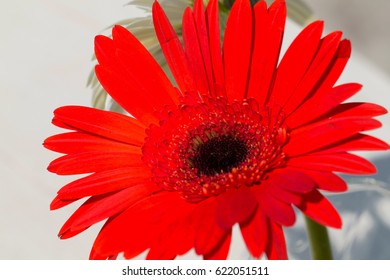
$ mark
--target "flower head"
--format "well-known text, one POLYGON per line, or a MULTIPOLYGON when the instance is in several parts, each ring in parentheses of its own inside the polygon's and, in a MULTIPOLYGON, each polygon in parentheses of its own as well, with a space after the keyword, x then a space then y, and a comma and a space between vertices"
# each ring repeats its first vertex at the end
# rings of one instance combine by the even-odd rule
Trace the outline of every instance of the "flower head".
POLYGON ((362 132, 380 127, 380 123, 372 117, 386 113, 384 108, 370 103, 342 103, 360 90, 361 85, 353 83, 334 86, 350 56, 350 41, 341 38, 341 32, 334 32, 322 37, 323 23, 319 21, 312 23, 301 32, 278 63, 286 15, 285 1, 277 0, 269 7, 261 0, 252 8, 248 0, 237 0, 230 13, 221 47, 217 0, 211 0, 205 11, 202 1, 195 1, 193 10, 186 9, 182 20, 184 47, 157 1, 153 6, 153 21, 158 39, 177 85, 173 86, 161 68, 141 43, 122 26, 113 27, 113 39, 98 35, 94 44, 97 59, 96 74, 103 87, 131 116, 79 106, 66 106, 55 110, 54 124, 73 131, 49 137, 44 144, 46 148, 66 154, 50 163, 49 170, 58 174, 91 174, 68 184, 61 189, 51 205, 53 210, 85 197, 89 197, 61 228, 60 238, 68 238, 78 234, 97 222, 107 219, 92 248, 91 258, 112 258, 123 252, 126 258, 132 258, 149 249, 147 259, 172 259, 193 249, 206 259, 222 259, 227 258, 234 224, 238 224, 247 248, 253 256, 259 257, 264 253, 271 259, 285 259, 287 255, 282 226, 292 226, 295 221, 294 206, 322 225, 340 228, 342 223, 337 211, 319 190, 339 192, 346 191, 347 185, 335 172, 354 174, 371 174, 376 168, 368 161, 349 152, 357 150, 384 150, 390 148, 387 144, 362 132))

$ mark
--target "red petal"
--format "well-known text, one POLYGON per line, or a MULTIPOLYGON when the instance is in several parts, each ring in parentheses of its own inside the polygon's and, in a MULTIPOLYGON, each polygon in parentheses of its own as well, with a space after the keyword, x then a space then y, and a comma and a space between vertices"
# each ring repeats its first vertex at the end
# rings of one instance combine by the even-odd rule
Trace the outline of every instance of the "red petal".
POLYGON ((136 167, 134 168, 123 168, 99 172, 74 181, 66 185, 59 190, 58 195, 61 200, 68 200, 77 199, 94 195, 98 195, 115 191, 141 183, 150 180, 150 171, 142 167, 136 167))
POLYGON ((293 129, 301 125, 318 117, 325 117, 324 113, 325 114, 338 106, 342 102, 349 98, 358 92, 362 87, 360 84, 353 83, 349 84, 344 84, 330 89, 328 93, 319 97, 315 96, 302 104, 300 108, 291 115, 288 119, 288 125, 293 129), (306 106, 311 103, 310 107, 306 106))
POLYGON ((178 216, 178 210, 185 213, 187 216, 185 217, 181 215, 174 221, 161 231, 160 236, 153 243, 149 252, 148 251, 147 259, 169 259, 187 253, 194 245, 194 229, 188 214, 186 210, 182 208, 177 208, 174 213, 168 213, 173 216, 178 216))
POLYGON ((59 234, 62 238, 68 238, 74 236, 73 232, 79 232, 87 228, 92 225, 112 216, 116 215, 141 199, 159 190, 156 186, 140 184, 140 185, 130 187, 112 194, 107 194, 98 196, 94 196, 89 199, 82 205, 78 208, 62 227, 59 234))
POLYGON ((262 212, 262 209, 258 209, 255 214, 252 218, 240 224, 240 228, 243 238, 248 249, 252 256, 256 258, 260 257, 265 249, 266 245, 268 241, 268 224, 266 218, 262 212))
POLYGON ((280 63, 276 74, 274 86, 271 97, 277 104, 283 104, 292 94, 295 89, 303 78, 313 59, 316 53, 320 43, 321 36, 323 29, 323 22, 317 20, 305 28, 295 39, 286 52, 280 63))
POLYGON ((204 259, 207 260, 226 260, 228 255, 231 241, 232 234, 230 229, 226 234, 220 241, 216 247, 211 251, 204 255, 204 259))
POLYGON ((74 129, 106 138, 133 145, 140 146, 143 144, 145 136, 145 127, 138 121, 130 117, 118 113, 100 110, 93 108, 78 106, 66 106, 58 108, 54 112, 54 119, 66 124, 74 129))
POLYGON ((79 199, 64 200, 60 199, 58 195, 53 199, 53 200, 50 205, 50 210, 55 210, 61 208, 74 202, 78 200, 79 199))
POLYGON ((209 42, 210 52, 214 81, 218 88, 223 88, 224 84, 224 72, 223 68, 222 55, 220 41, 220 27, 219 23, 218 0, 210 0, 206 10, 206 14, 208 26, 209 42))
POLYGON ((103 151, 89 152, 66 155, 56 159, 49 164, 48 170, 59 175, 69 175, 91 173, 105 171, 125 167, 136 167, 143 166, 144 164, 141 158, 140 150, 139 149, 132 152, 101 152, 103 151))
POLYGON ((257 206, 257 201, 254 196, 254 193, 247 188, 243 187, 239 189, 233 189, 228 191, 221 195, 217 199, 217 204, 216 213, 217 223, 224 229, 230 229, 235 223, 239 223, 247 219, 253 212, 257 206))
POLYGON ((221 240, 228 230, 222 229, 217 223, 216 216, 217 200, 214 198, 210 198, 200 203, 195 211, 194 216, 197 219, 193 222, 196 230, 195 235, 195 242, 194 246, 196 253, 200 255, 204 255, 212 251, 212 250, 221 240))
POLYGON ((362 134, 358 134, 326 148, 326 153, 337 153, 345 151, 357 151, 370 150, 374 151, 381 150, 386 150, 390 149, 390 145, 383 141, 368 135, 362 134))
POLYGON ((236 0, 230 12, 226 26, 224 38, 223 51, 223 57, 225 74, 225 78, 227 95, 230 101, 236 100, 240 101, 244 98, 246 90, 249 70, 252 44, 252 10, 249 1, 245 0, 236 0))
POLYGON ((306 195, 304 200, 301 204, 297 206, 303 213, 317 222, 325 226, 328 226, 336 228, 341 228, 342 222, 340 217, 337 211, 325 197, 321 193, 314 189, 312 192, 306 195))
POLYGON ((194 229, 193 225, 192 212, 196 205, 187 202, 179 196, 172 196, 172 200, 168 202, 174 207, 164 207, 164 220, 158 237, 153 242, 147 256, 147 259, 172 259, 178 255, 186 254, 194 245, 194 229))
POLYGON ((332 118, 311 124, 292 131, 290 135, 290 141, 284 148, 284 152, 288 154, 290 157, 303 154, 317 150, 321 150, 332 144, 357 134, 359 132, 378 128, 382 125, 379 121, 365 117, 342 117, 338 118, 332 118))
POLYGON ((269 187, 267 191, 275 198, 285 203, 289 204, 293 204, 295 205, 300 203, 302 199, 301 200, 301 195, 300 193, 296 193, 290 190, 287 190, 282 187, 275 185, 272 186, 274 187, 269 187))
POLYGON ((268 222, 270 223, 269 230, 269 241, 267 245, 266 250, 267 258, 270 260, 285 260, 288 258, 287 255, 287 251, 286 244, 283 231, 281 226, 271 221, 268 222))
POLYGON ((131 79, 131 77, 127 77, 123 75, 123 71, 115 71, 111 69, 102 67, 101 65, 97 65, 95 68, 96 75, 103 87, 107 92, 114 96, 123 96, 124 101, 118 98, 114 99, 127 111, 138 120, 147 126, 152 123, 158 124, 159 119, 157 109, 153 107, 153 104, 148 97, 146 92, 142 91, 142 87, 131 79), (123 105, 130 100, 132 101, 131 105, 125 106, 123 105), (129 95, 125 97, 125 93, 129 95))
POLYGON ((104 226, 95 240, 93 247, 95 251, 101 255, 108 256, 124 252, 125 258, 133 258, 149 248, 154 241, 159 236, 161 228, 161 224, 164 224, 165 211, 160 210, 174 205, 172 202, 173 197, 179 197, 178 193, 160 192, 158 193, 146 196, 142 199, 140 198, 130 207, 120 214, 109 219, 104 226))
POLYGON ((339 104, 347 98, 355 94, 361 87, 359 84, 352 84, 344 85, 332 89, 342 72, 350 56, 351 50, 351 43, 347 40, 342 40, 339 45, 339 47, 333 60, 328 69, 320 80, 316 89, 312 96, 298 107, 297 110, 290 115, 288 121, 290 127, 297 127, 310 121, 322 115, 339 104), (330 98, 332 91, 336 94, 343 94, 341 95, 335 95, 330 98), (331 98, 337 98, 334 100, 331 98))
POLYGON ((145 47, 140 43, 136 37, 129 32, 126 28, 119 26, 115 26, 112 31, 113 36, 113 40, 103 36, 97 36, 95 39, 95 51, 97 59, 99 63, 99 69, 104 69, 106 73, 115 73, 113 80, 105 79, 105 76, 100 76, 103 72, 99 70, 98 77, 103 87, 109 91, 110 95, 130 113, 134 116, 141 120, 145 120, 144 115, 134 114, 140 110, 136 107, 143 107, 145 115, 154 114, 156 110, 162 109, 166 105, 173 105, 179 102, 177 93, 166 75, 160 66, 154 59, 145 47), (114 84, 121 80, 126 80, 130 91, 120 84, 116 86, 114 84), (149 101, 144 104, 145 98, 149 101))
POLYGON ((314 88, 327 69, 333 58, 336 52, 339 45, 342 34, 341 32, 333 32, 322 39, 319 46, 318 51, 315 55, 307 71, 297 87, 298 88, 293 89, 293 93, 285 103, 284 111, 288 116, 292 112, 307 98, 314 88))
POLYGON ((290 169, 284 168, 286 169, 278 169, 269 174, 269 176, 266 181, 267 188, 274 188, 274 186, 285 189, 288 191, 296 193, 305 193, 309 192, 315 188, 315 184, 312 179, 303 172, 298 170, 290 169))
POLYGON ((156 112, 160 111, 165 105, 173 105, 179 102, 177 93, 162 69, 143 45, 125 28, 119 26, 115 26, 112 31, 113 35, 113 41, 103 36, 97 36, 95 40, 95 51, 99 64, 96 68, 96 73, 98 78, 102 85, 117 102, 130 113, 147 125, 154 119, 156 112))
POLYGON ((182 35, 186 54, 191 65, 191 69, 193 73, 197 85, 196 87, 202 95, 208 95, 210 94, 209 90, 210 86, 205 67, 204 59, 200 45, 197 28, 195 25, 195 21, 192 13, 189 7, 184 12, 183 18, 182 31, 182 35))
POLYGON ((43 144, 45 148, 58 152, 68 154, 84 152, 91 151, 113 151, 130 152, 135 149, 131 145, 114 141, 88 134, 77 132, 70 132, 52 136, 46 139, 43 144))
POLYGON ((152 102, 154 106, 162 108, 165 104, 170 104, 174 105, 179 103, 179 97, 178 93, 161 67, 145 47, 140 42, 140 41, 125 28, 121 26, 117 25, 112 30, 113 39, 117 47, 122 51, 124 55, 120 56, 121 52, 117 53, 118 57, 126 68, 128 75, 132 77, 139 83, 150 98, 149 102, 152 102))
POLYGON ((323 190, 335 192, 343 192, 347 190, 347 185, 345 181, 343 179, 336 175, 331 172, 322 171, 306 170, 300 170, 300 171, 305 173, 308 175, 315 181, 318 188, 323 190))
POLYGON ((310 155, 293 158, 288 161, 288 165, 294 167, 305 169, 315 170, 320 171, 328 171, 341 172, 351 174, 374 174, 376 170, 375 166, 370 162, 358 156, 347 153, 336 153, 334 154, 310 154, 310 155))
POLYGON ((275 74, 281 46, 286 18, 286 6, 284 1, 275 1, 271 6, 268 12, 265 1, 259 1, 254 7, 254 39, 249 82, 248 89, 248 98, 252 97, 256 98, 260 107, 263 107, 267 100, 271 85, 275 74))
POLYGON ((184 51, 180 41, 168 19, 166 15, 157 1, 155 1, 152 8, 153 20, 154 25, 157 37, 159 41, 164 54, 171 71, 179 87, 183 93, 187 92, 196 91, 194 80, 192 74, 190 70, 189 63, 187 59, 184 51))
POLYGON ((205 71, 209 85, 213 85, 213 71, 212 67, 210 50, 208 28, 206 22, 206 17, 202 0, 196 0, 194 3, 194 17, 196 25, 197 33, 202 55, 202 60, 204 64, 205 71))
POLYGON ((332 110, 328 115, 323 117, 341 118, 350 117, 373 117, 382 115, 387 113, 387 110, 383 107, 379 105, 365 102, 363 103, 359 103, 355 102, 357 103, 351 103, 341 104, 332 110))
POLYGON ((94 248, 92 248, 90 253, 89 258, 91 260, 113 260, 117 259, 117 257, 118 255, 109 256, 105 256, 101 255, 94 250, 94 248))
POLYGON ((259 208, 272 220, 278 223, 286 226, 290 226, 294 224, 296 219, 294 210, 291 205, 280 200, 275 198, 266 191, 268 190, 261 190, 256 192, 256 196, 259 204, 259 208))

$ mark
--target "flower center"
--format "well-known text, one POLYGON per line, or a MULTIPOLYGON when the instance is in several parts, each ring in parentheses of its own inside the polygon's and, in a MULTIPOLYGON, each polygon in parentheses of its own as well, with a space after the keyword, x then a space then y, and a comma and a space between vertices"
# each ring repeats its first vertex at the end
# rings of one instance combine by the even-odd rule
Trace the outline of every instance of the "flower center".
POLYGON ((200 176, 203 175, 211 176, 231 171, 233 167, 238 167, 245 159, 248 152, 247 148, 244 142, 239 139, 228 136, 221 136, 219 137, 215 137, 211 139, 206 142, 199 145, 197 152, 194 157, 190 159, 193 163, 193 166, 197 169, 200 176))
POLYGON ((186 200, 194 203, 222 193, 231 188, 250 187, 259 185, 268 172, 285 164, 286 157, 282 149, 288 138, 287 128, 284 122, 284 114, 279 110, 259 109, 256 101, 252 99, 246 100, 242 103, 234 102, 230 104, 223 98, 215 98, 189 105, 183 104, 176 112, 170 112, 160 124, 149 127, 143 148, 143 160, 151 169, 154 183, 167 191, 179 191, 186 200))

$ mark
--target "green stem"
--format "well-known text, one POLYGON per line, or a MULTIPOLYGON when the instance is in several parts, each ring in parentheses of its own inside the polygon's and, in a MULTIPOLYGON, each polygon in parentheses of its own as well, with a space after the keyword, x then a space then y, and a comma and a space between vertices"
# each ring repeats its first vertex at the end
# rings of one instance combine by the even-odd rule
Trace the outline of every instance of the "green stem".
POLYGON ((329 260, 333 259, 332 254, 327 228, 321 225, 309 218, 305 216, 306 225, 312 253, 312 258, 315 260, 329 260))

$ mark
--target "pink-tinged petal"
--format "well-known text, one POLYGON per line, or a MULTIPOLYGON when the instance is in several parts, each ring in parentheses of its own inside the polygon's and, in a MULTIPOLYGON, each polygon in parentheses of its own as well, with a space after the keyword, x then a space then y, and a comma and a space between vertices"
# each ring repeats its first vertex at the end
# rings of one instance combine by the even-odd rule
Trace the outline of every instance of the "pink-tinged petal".
MULTIPOLYGON (((223 67, 220 34, 219 16, 218 7, 218 0, 210 0, 206 10, 207 23, 208 25, 209 43, 211 60, 213 73, 214 83, 217 88, 222 89, 224 86, 224 71, 223 67)), ((215 95, 223 95, 227 94, 225 92, 221 92, 221 94, 217 94, 216 91, 215 95)))
POLYGON ((58 197, 62 200, 69 200, 112 192, 148 181, 151 176, 150 171, 144 167, 135 167, 127 168, 125 167, 112 170, 102 171, 74 181, 61 188, 58 193, 58 197))
POLYGON ((54 112, 54 120, 57 120, 76 130, 95 135, 136 146, 140 146, 143 144, 145 136, 145 126, 135 119, 124 115, 113 112, 105 111, 93 108, 78 106, 66 106, 58 108, 54 112))
POLYGON ((265 249, 268 239, 268 225, 267 220, 263 213, 261 209, 257 209, 254 216, 246 221, 240 223, 240 228, 243 238, 248 249, 252 256, 256 258, 260 257, 265 249))
POLYGON ((160 189, 152 184, 147 185, 143 184, 138 184, 140 185, 133 186, 117 192, 98 196, 94 196, 90 198, 74 212, 60 230, 59 235, 62 239, 68 238, 74 236, 74 232, 78 233, 86 229, 92 225, 112 216, 114 216, 120 213, 141 199, 159 190, 160 189))
POLYGON ((282 227, 279 225, 271 221, 269 221, 270 226, 269 227, 269 240, 266 249, 266 254, 268 259, 271 260, 285 260, 288 258, 286 244, 282 227))
POLYGON ((315 91, 315 86, 323 75, 327 69, 331 62, 338 48, 342 34, 341 32, 333 32, 322 39, 319 46, 318 51, 315 55, 307 71, 297 87, 293 91, 292 95, 286 100, 284 108, 284 112, 288 115, 296 109, 312 92, 313 88, 315 91))
POLYGON ((210 198, 205 201, 199 203, 197 209, 195 209, 194 216, 197 219, 194 221, 195 231, 195 245, 194 243, 195 252, 200 255, 204 255, 212 251, 218 243, 228 230, 222 229, 217 223, 216 213, 217 205, 217 200, 214 198, 210 198))
POLYGON ((288 166, 295 167, 303 169, 315 170, 320 171, 341 172, 349 174, 373 174, 376 172, 376 168, 372 163, 361 157, 351 154, 344 152, 339 153, 331 154, 309 154, 309 155, 292 158, 288 161, 288 166))
POLYGON ((299 126, 317 118, 332 109, 346 99, 353 95, 361 89, 361 85, 353 84, 342 85, 333 89, 332 89, 334 85, 343 71, 349 59, 351 52, 351 45, 349 40, 342 40, 339 45, 338 49, 334 58, 328 69, 320 80, 316 89, 312 96, 308 99, 291 114, 288 119, 288 123, 291 128, 299 127, 299 126))
POLYGON ((188 60, 192 67, 191 68, 194 78, 196 82, 196 87, 202 95, 210 95, 209 88, 210 88, 205 66, 204 60, 198 36, 198 32, 196 28, 193 14, 189 8, 187 8, 184 13, 183 17, 182 32, 182 36, 183 38, 185 51, 188 58, 188 60))
POLYGON ((296 38, 287 50, 278 67, 275 79, 274 87, 272 91, 271 100, 278 104, 284 104, 292 94, 295 88, 297 87, 307 71, 318 49, 323 29, 323 21, 316 21, 305 28, 296 38))
POLYGON ((203 256, 205 260, 226 260, 228 255, 232 236, 231 230, 230 229, 220 241, 214 249, 203 256))
POLYGON ((336 209, 332 205, 321 193, 314 189, 312 192, 306 195, 304 200, 301 204, 297 206, 303 213, 320 224, 331 227, 337 228, 341 228, 342 222, 340 217, 336 209))
POLYGON ((236 100, 240 101, 244 98, 246 91, 250 62, 252 43, 252 10, 249 1, 245 0, 236 0, 230 12, 225 31, 223 47, 223 58, 225 74, 225 79, 227 96, 230 101, 236 100))
MULTIPOLYGON (((266 191, 268 190, 259 190, 254 193, 256 193, 256 197, 258 201, 259 207, 265 214, 268 218, 276 222, 285 226, 290 226, 294 224, 296 219, 294 210, 291 205, 280 200, 275 198, 266 191)), ((267 185, 267 187, 272 187, 271 185, 267 185)))
POLYGON ((262 107, 266 104, 272 83, 275 74, 281 47, 286 17, 286 6, 284 1, 275 1, 268 10, 265 1, 259 1, 254 7, 254 34, 249 83, 247 96, 248 98, 253 97, 257 100, 259 105, 262 107))
POLYGON ((157 37, 160 43, 161 47, 171 71, 179 87, 183 93, 194 91, 196 90, 194 80, 190 68, 189 61, 188 61, 183 48, 179 39, 168 19, 166 15, 157 1, 155 1, 152 8, 153 20, 154 25, 157 37))
POLYGON ((46 139, 43 144, 45 148, 54 151, 66 154, 78 153, 92 151, 108 151, 127 152, 131 152, 135 148, 128 144, 110 140, 105 138, 99 137, 81 132, 69 132, 67 133, 57 134, 46 139))
POLYGON ((343 192, 347 190, 347 185, 345 181, 337 175, 336 175, 331 172, 323 171, 309 170, 305 169, 307 170, 302 169, 301 172, 303 172, 308 175, 315 181, 318 188, 322 190, 334 192, 343 192))
POLYGON ((361 151, 370 150, 375 151, 386 150, 390 149, 390 145, 381 140, 371 136, 363 134, 358 134, 342 141, 336 143, 324 149, 324 153, 337 153, 345 151, 361 151))
POLYGON ((302 127, 292 131, 290 134, 290 140, 284 148, 284 152, 291 157, 322 149, 327 146, 355 135, 360 132, 381 127, 381 123, 377 120, 359 116, 357 117, 340 117, 336 118, 331 118, 302 127))
POLYGON ((253 192, 247 188, 243 187, 242 188, 230 190, 221 195, 217 199, 217 203, 216 214, 217 222, 220 227, 224 229, 229 229, 236 223, 242 222, 248 218, 253 212, 257 206, 257 201, 255 197, 253 192))
POLYGON ((124 167, 136 167, 143 166, 144 164, 141 158, 141 153, 139 149, 132 152, 101 152, 103 151, 89 152, 66 155, 56 159, 49 164, 48 170, 59 175, 72 175, 106 171, 124 167))

